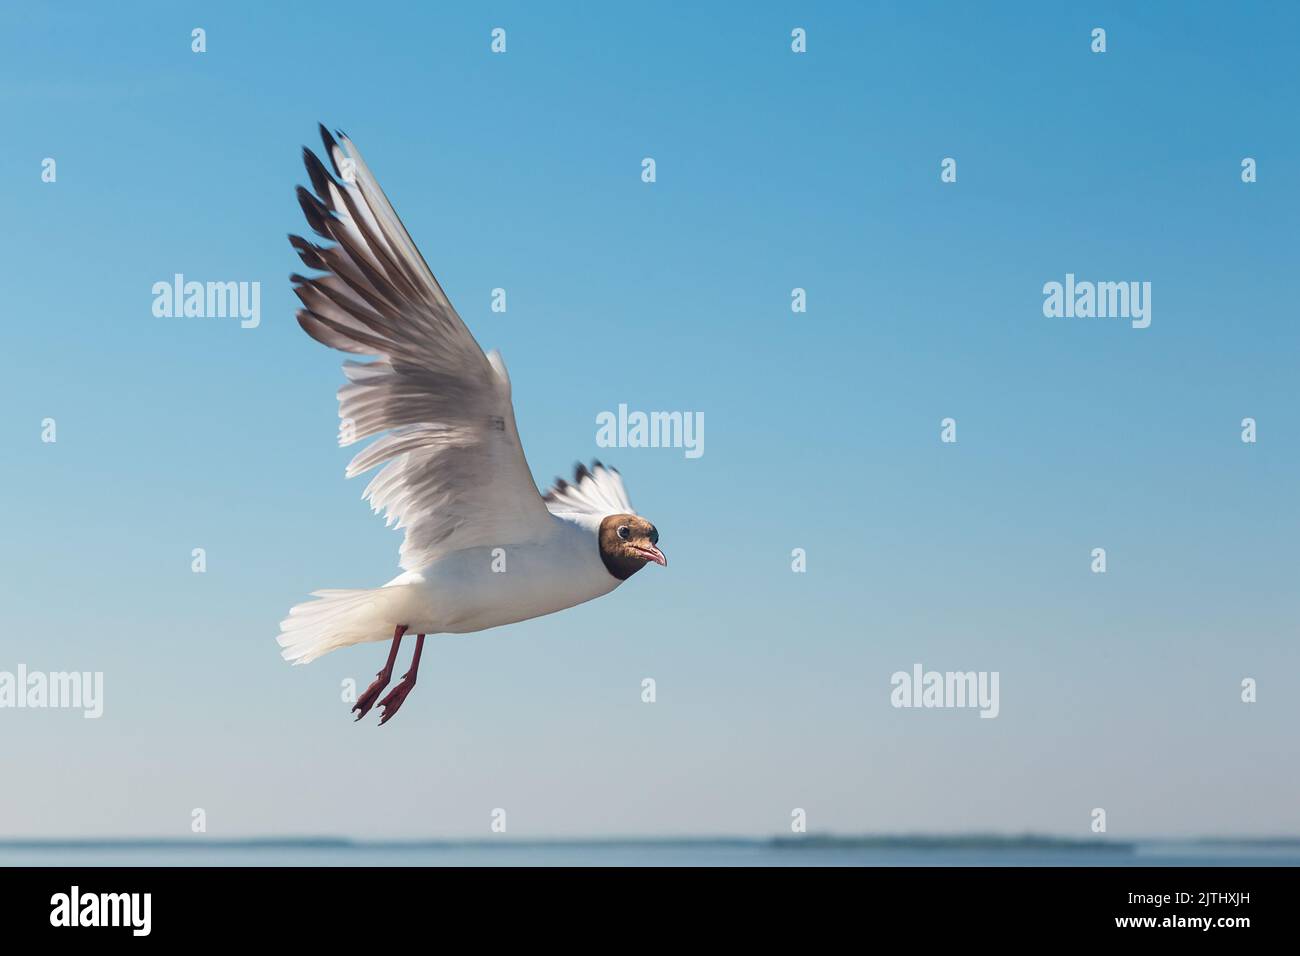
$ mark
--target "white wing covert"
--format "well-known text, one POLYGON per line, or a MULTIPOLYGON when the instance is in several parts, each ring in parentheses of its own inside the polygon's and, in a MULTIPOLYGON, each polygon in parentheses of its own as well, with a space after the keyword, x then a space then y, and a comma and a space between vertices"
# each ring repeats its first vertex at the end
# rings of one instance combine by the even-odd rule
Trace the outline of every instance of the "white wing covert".
POLYGON ((616 469, 595 460, 590 469, 580 463, 575 466, 574 479, 570 482, 558 477, 543 497, 547 510, 559 517, 576 518, 580 517, 600 519, 612 514, 636 514, 628 496, 620 474, 616 469))

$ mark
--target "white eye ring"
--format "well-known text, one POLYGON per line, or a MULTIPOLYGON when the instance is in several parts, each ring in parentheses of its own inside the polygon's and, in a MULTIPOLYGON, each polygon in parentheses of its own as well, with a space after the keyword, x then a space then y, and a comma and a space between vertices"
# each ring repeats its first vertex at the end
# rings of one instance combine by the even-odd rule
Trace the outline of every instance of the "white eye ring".
POLYGON ((627 540, 629 536, 629 530, 628 526, 619 526, 617 530, 617 534, 620 539, 627 540))

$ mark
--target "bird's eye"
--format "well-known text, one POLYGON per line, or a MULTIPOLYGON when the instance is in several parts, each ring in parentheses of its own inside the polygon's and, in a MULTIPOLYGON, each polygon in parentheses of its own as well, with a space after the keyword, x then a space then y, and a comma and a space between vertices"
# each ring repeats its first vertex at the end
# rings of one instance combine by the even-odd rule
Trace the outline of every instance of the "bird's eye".
POLYGON ((620 539, 628 540, 629 535, 629 530, 628 526, 619 526, 617 530, 617 534, 620 539))

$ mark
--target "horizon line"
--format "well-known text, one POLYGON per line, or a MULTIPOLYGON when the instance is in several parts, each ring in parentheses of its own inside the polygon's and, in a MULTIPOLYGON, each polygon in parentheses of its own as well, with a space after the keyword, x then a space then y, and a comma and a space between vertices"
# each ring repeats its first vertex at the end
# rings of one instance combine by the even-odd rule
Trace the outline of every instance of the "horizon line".
POLYGON ((1132 852, 1143 846, 1206 846, 1300 847, 1300 835, 1259 836, 1129 837, 1073 837, 1031 833, 1011 834, 973 832, 964 834, 783 834, 759 836, 709 835, 646 836, 642 835, 535 837, 464 837, 362 838, 334 835, 211 837, 199 833, 191 837, 165 836, 106 837, 91 836, 33 837, 0 836, 0 849, 193 849, 205 846, 212 849, 320 849, 371 848, 404 849, 504 847, 677 846, 740 846, 794 848, 802 846, 826 848, 830 847, 1032 849, 1066 848, 1132 852))

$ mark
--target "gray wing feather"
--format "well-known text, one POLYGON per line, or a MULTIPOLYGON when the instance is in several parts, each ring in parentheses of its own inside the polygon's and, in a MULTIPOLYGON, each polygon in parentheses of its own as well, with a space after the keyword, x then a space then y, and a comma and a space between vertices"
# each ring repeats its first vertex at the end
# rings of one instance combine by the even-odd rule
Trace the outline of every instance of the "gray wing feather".
POLYGON ((326 275, 290 277, 304 308, 297 313, 300 326, 318 342, 346 352, 377 357, 375 361, 343 363, 348 382, 338 390, 341 446, 379 435, 348 464, 348 478, 383 465, 363 493, 376 512, 383 512, 389 524, 405 530, 400 562, 405 569, 420 569, 442 554, 469 547, 515 543, 541 537, 551 526, 547 508, 533 483, 516 429, 508 375, 498 356, 486 356, 449 301, 353 144, 340 133, 337 140, 322 127, 320 132, 337 180, 309 149, 303 156, 315 193, 299 186, 298 197, 311 230, 334 245, 321 246, 295 235, 289 239, 305 265, 326 275))

